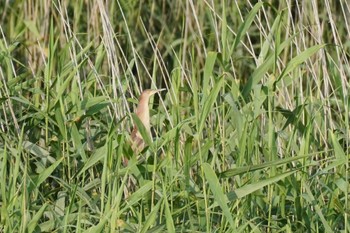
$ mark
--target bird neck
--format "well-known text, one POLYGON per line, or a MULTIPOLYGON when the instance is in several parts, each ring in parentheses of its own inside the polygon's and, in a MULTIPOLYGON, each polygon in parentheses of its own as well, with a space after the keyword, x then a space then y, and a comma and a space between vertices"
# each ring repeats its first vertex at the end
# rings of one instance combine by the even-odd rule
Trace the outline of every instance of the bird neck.
POLYGON ((143 124, 145 126, 146 130, 150 131, 150 123, 149 108, 148 104, 149 100, 149 98, 145 97, 146 98, 141 98, 139 104, 137 108, 137 114, 139 118, 143 124))

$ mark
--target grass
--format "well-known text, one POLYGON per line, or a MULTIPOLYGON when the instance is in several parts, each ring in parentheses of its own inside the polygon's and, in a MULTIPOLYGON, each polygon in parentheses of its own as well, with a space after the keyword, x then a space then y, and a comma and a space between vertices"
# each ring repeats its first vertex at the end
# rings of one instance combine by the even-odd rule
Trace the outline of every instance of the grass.
POLYGON ((0 232, 343 232, 350 232, 349 173, 349 48, 349 22, 350 6, 347 1, 177 1, 69 1, 27 2, 18 0, 0 2, 0 232), (131 150, 129 133, 135 117, 133 113, 141 89, 162 87, 168 89, 152 99, 153 140, 138 157, 131 150), (125 168, 122 162, 123 155, 131 160, 125 168))

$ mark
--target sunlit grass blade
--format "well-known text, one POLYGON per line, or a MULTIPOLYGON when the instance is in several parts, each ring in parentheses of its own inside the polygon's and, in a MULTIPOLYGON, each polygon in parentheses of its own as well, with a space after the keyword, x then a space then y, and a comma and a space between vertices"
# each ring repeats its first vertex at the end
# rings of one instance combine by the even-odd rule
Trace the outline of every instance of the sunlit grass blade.
POLYGON ((142 122, 137 115, 133 113, 134 114, 131 114, 132 117, 135 124, 135 125, 140 133, 143 139, 146 143, 148 145, 152 145, 152 140, 150 136, 148 131, 146 129, 142 122))
POLYGON ((213 194, 214 200, 221 208, 225 217, 230 224, 232 230, 234 231, 235 227, 234 221, 232 217, 232 215, 227 204, 228 200, 226 195, 223 193, 222 188, 218 179, 215 173, 208 163, 203 163, 202 166, 204 171, 205 177, 208 182, 210 189, 213 194))
POLYGON ((36 232, 38 227, 38 223, 43 216, 43 214, 46 209, 48 205, 48 203, 44 203, 46 204, 42 205, 38 211, 33 217, 30 221, 27 226, 27 229, 28 233, 35 232, 36 232))
POLYGON ((241 25, 235 38, 234 43, 232 46, 231 50, 230 48, 231 53, 230 53, 231 55, 241 41, 243 36, 247 31, 251 25, 253 21, 261 7, 266 3, 263 2, 260 2, 256 3, 244 21, 241 25))
POLYGON ((153 182, 151 181, 147 181, 135 192, 126 200, 125 207, 120 211, 123 212, 127 209, 128 209, 136 203, 145 197, 147 194, 152 188, 153 182))
POLYGON ((61 157, 60 159, 56 161, 51 165, 40 173, 40 174, 33 178, 33 181, 36 188, 40 186, 39 185, 47 179, 57 167, 64 159, 64 157, 61 157))
POLYGON ((162 200, 158 200, 157 204, 154 206, 151 212, 147 217, 147 218, 144 223, 144 224, 139 232, 144 233, 148 232, 148 229, 153 225, 155 225, 155 223, 158 213, 159 215, 159 210, 162 203, 162 200))
POLYGON ((203 129, 205 125, 205 122, 209 114, 212 110, 212 108, 215 102, 221 88, 224 82, 224 76, 220 77, 219 78, 214 85, 214 86, 207 98, 203 101, 204 103, 203 102, 204 105, 202 111, 201 110, 199 121, 200 119, 198 126, 198 130, 200 133, 203 129))
POLYGON ((245 173, 263 169, 275 166, 281 166, 291 162, 303 159, 309 157, 316 156, 311 154, 309 155, 302 155, 280 159, 279 160, 266 162, 262 164, 248 166, 242 167, 238 167, 231 169, 225 171, 219 174, 219 177, 222 178, 226 178, 238 175, 245 173))
POLYGON ((55 160, 51 157, 49 152, 43 148, 38 146, 37 145, 32 143, 29 141, 24 141, 23 144, 23 148, 29 152, 37 157, 41 158, 46 159, 51 162, 55 162, 55 160))
POLYGON ((349 86, 350 64, 347 20, 350 14, 346 1, 233 1, 221 0, 199 1, 142 1, 52 1, 33 1, 29 4, 22 0, 0 1, 0 232, 246 232, 319 232, 323 231, 350 232, 349 198, 349 86), (134 113, 140 90, 156 87, 168 89, 155 97, 149 108, 162 110, 152 115, 149 133, 134 113), (147 145, 141 153, 134 153, 129 133, 135 124, 147 145))
POLYGON ((243 89, 242 94, 245 99, 247 98, 250 92, 255 86, 257 84, 261 81, 267 71, 275 67, 276 57, 277 56, 287 47, 291 45, 290 44, 292 40, 296 35, 293 36, 287 39, 282 43, 280 45, 277 49, 277 51, 273 54, 274 53, 269 54, 262 64, 259 65, 250 76, 248 80, 243 89))
POLYGON ((303 185, 309 198, 309 203, 314 206, 316 212, 319 217, 320 218, 324 228, 325 228, 325 232, 333 232, 332 228, 329 225, 320 207, 317 203, 315 203, 316 200, 310 189, 310 188, 304 181, 303 185))
POLYGON ((303 63, 304 62, 321 49, 325 47, 327 45, 325 44, 321 44, 319 45, 315 45, 309 48, 308 48, 290 60, 280 75, 277 79, 276 82, 279 83, 285 76, 299 65, 303 63))
POLYGON ((234 191, 227 194, 227 197, 229 201, 233 201, 239 199, 248 195, 268 185, 272 184, 289 176, 296 172, 297 171, 292 171, 284 173, 283 173, 270 178, 265 179, 257 182, 245 185, 244 186, 239 188, 234 191))
POLYGON ((98 163, 98 162, 103 160, 106 155, 107 151, 107 145, 104 146, 99 148, 95 151, 94 152, 87 160, 84 164, 84 165, 78 173, 77 175, 78 177, 82 175, 85 171, 98 163))
POLYGON ((205 65, 204 70, 203 78, 202 87, 204 91, 202 101, 202 106, 204 103, 204 101, 209 94, 210 86, 210 78, 213 74, 213 71, 217 55, 217 53, 215 52, 210 51, 207 56, 205 65))
POLYGON ((164 210, 165 214, 166 222, 167 231, 170 232, 175 232, 175 228, 174 221, 171 210, 168 200, 167 195, 168 195, 163 185, 164 193, 163 191, 164 201, 164 210))

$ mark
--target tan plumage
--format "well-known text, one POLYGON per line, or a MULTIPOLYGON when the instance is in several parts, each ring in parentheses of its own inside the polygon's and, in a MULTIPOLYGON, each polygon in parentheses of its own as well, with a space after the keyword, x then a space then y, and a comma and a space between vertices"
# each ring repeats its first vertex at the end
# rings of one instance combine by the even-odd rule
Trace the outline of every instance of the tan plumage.
MULTIPOLYGON (((136 114, 145 127, 146 131, 150 134, 150 125, 149 106, 149 100, 151 96, 161 91, 166 90, 164 89, 158 89, 154 90, 150 89, 147 89, 142 92, 139 99, 139 103, 136 110, 136 114)), ((145 146, 145 142, 142 137, 136 125, 134 124, 132 132, 131 131, 132 148, 135 153, 139 153, 143 150, 145 146)), ((127 164, 127 161, 124 161, 124 164, 127 164)))

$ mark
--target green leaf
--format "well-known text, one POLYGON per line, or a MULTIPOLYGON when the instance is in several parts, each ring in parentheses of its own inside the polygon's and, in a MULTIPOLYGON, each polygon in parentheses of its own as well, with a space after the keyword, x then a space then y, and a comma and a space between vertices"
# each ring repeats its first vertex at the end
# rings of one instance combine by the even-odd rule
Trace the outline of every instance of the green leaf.
POLYGON ((245 99, 247 99, 248 95, 255 85, 259 83, 259 82, 264 76, 266 72, 274 66, 276 58, 287 46, 289 46, 292 40, 297 35, 294 35, 283 42, 278 48, 276 53, 271 53, 263 63, 254 70, 253 74, 249 77, 248 81, 244 87, 242 94, 245 99))
POLYGON ((344 163, 345 164, 347 160, 347 156, 345 154, 344 150, 343 150, 341 145, 340 145, 333 132, 330 132, 331 137, 333 146, 336 159, 340 161, 343 161, 344 163))
POLYGON ((217 82, 216 82, 214 87, 211 91, 209 95, 204 101, 204 105, 201 113, 200 116, 198 128, 198 132, 200 132, 203 130, 205 123, 206 119, 211 111, 212 111, 213 106, 219 93, 220 89, 222 86, 224 82, 224 78, 222 75, 217 82))
POLYGON ((34 232, 36 227, 38 227, 38 223, 39 221, 42 217, 45 210, 48 205, 48 203, 44 203, 30 221, 27 226, 27 232, 29 233, 34 232))
POLYGON ((227 204, 228 200, 226 196, 223 192, 222 189, 222 185, 220 184, 218 179, 215 173, 208 163, 203 163, 202 166, 205 176, 205 177, 209 184, 210 189, 213 193, 214 199, 218 204, 222 210, 224 215, 230 224, 233 230, 234 229, 235 229, 234 221, 232 215, 229 208, 227 204))
MULTIPOLYGON (((203 155, 204 154, 208 153, 209 149, 213 146, 213 141, 211 140, 206 140, 204 144, 202 145, 201 146, 201 150, 199 150, 194 154, 191 156, 190 161, 190 167, 197 163, 199 160, 200 162, 199 156, 203 155)), ((187 150, 185 153, 188 152, 187 150)))
POLYGON ((288 163, 302 159, 313 156, 312 154, 308 155, 303 155, 291 157, 283 158, 285 159, 280 159, 273 161, 266 162, 262 164, 255 165, 242 167, 239 167, 227 170, 221 173, 220 173, 219 177, 222 178, 227 178, 246 173, 271 167, 284 165, 288 163))
POLYGON ((302 63, 306 61, 308 59, 314 54, 320 50, 321 48, 325 47, 326 44, 322 44, 320 45, 316 45, 309 48, 302 52, 292 59, 290 61, 286 66, 278 78, 276 82, 277 83, 283 79, 286 75, 302 63))
POLYGON ((227 52, 227 47, 228 43, 227 38, 227 26, 226 9, 226 3, 222 4, 222 19, 221 32, 221 36, 222 52, 222 56, 224 61, 226 62, 228 61, 227 52))
POLYGON ((23 20, 24 23, 29 30, 33 33, 36 38, 36 39, 40 39, 41 36, 36 26, 36 25, 35 21, 29 20, 23 20))
POLYGON ((33 179, 33 181, 35 185, 35 187, 37 187, 44 181, 49 177, 59 164, 63 161, 64 157, 62 157, 46 169, 33 179))
MULTIPOLYGON (((88 97, 84 98, 84 99, 81 103, 81 109, 86 111, 90 111, 89 110, 97 105, 102 104, 109 104, 110 102, 105 100, 108 98, 104 96, 97 96, 95 97, 88 97)), ((92 115, 91 113, 90 115, 92 115)))
POLYGON ((64 116, 61 111, 61 109, 59 105, 56 105, 55 112, 55 120, 60 132, 61 136, 65 139, 67 138, 67 134, 65 122, 64 116))
POLYGON ((238 45, 240 43, 243 36, 247 31, 252 23, 256 15, 260 9, 264 4, 264 2, 258 2, 252 9, 249 13, 247 17, 241 25, 238 30, 233 46, 232 46, 230 51, 234 51, 238 45))
POLYGON ((147 193, 152 189, 153 185, 153 181, 148 181, 144 183, 144 185, 139 188, 136 192, 132 193, 132 194, 126 201, 126 206, 120 211, 123 212, 124 212, 136 203, 144 198, 147 193))
POLYGON ((347 163, 347 156, 346 156, 344 151, 339 143, 336 138, 336 137, 333 132, 330 132, 330 134, 333 146, 335 156, 335 160, 330 164, 321 170, 324 172, 344 165, 347 163))
MULTIPOLYGON (((29 141, 23 141, 23 148, 27 150, 30 153, 36 156, 41 158, 46 157, 48 157, 50 153, 46 150, 29 141)), ((52 162, 54 162, 53 160, 52 162)))
POLYGON ((74 147, 76 151, 81 157, 83 162, 85 163, 87 160, 87 159, 83 145, 81 142, 81 136, 77 127, 75 123, 72 122, 70 128, 71 138, 74 144, 74 147))
MULTIPOLYGON (((207 56, 206 59, 204 70, 204 74, 202 86, 203 86, 204 93, 203 93, 205 97, 209 94, 210 90, 209 86, 210 80, 210 76, 212 75, 215 62, 216 61, 217 53, 215 52, 210 51, 207 56)), ((204 97, 203 99, 205 99, 204 97)))
POLYGON ((140 232, 142 233, 146 233, 149 228, 153 225, 157 225, 156 224, 157 217, 159 213, 159 209, 161 205, 162 201, 163 200, 158 200, 157 204, 154 206, 151 212, 147 217, 145 222, 143 224, 142 228, 140 232))
POLYGON ((336 180, 335 183, 340 190, 345 193, 348 191, 349 184, 347 180, 346 182, 343 178, 340 178, 336 180))
MULTIPOLYGON (((78 177, 88 169, 93 166, 104 158, 107 154, 107 144, 105 144, 105 145, 99 148, 95 151, 94 152, 86 162, 85 162, 83 167, 77 175, 78 177)), ((115 148, 115 145, 112 147, 115 148)))
POLYGON ((149 132, 146 129, 142 122, 139 118, 135 113, 132 113, 131 115, 135 124, 143 139, 146 143, 147 145, 151 145, 152 143, 151 137, 149 132))
POLYGON ((319 217, 322 223, 324 228, 325 228, 325 232, 334 232, 328 223, 325 217, 322 212, 321 208, 320 207, 317 203, 317 201, 312 193, 310 188, 308 184, 304 181, 306 180, 302 180, 302 184, 305 189, 308 196, 309 197, 305 200, 310 203, 309 204, 313 206, 315 211, 319 217))
POLYGON ((266 186, 274 183, 287 177, 296 172, 297 171, 291 171, 289 172, 288 172, 281 174, 275 176, 258 182, 246 185, 237 189, 234 191, 227 194, 228 200, 231 201, 238 199, 239 199, 252 193, 266 186))
MULTIPOLYGON (((258 57, 257 66, 260 66, 265 60, 266 56, 267 56, 271 46, 271 41, 273 41, 274 34, 277 32, 278 34, 278 30, 281 26, 281 13, 278 13, 277 17, 275 19, 267 38, 262 45, 260 53, 258 57)), ((279 46, 280 45, 276 45, 275 48, 278 48, 279 46)))
POLYGON ((192 165, 191 164, 191 158, 193 157, 192 146, 193 137, 191 136, 189 136, 186 141, 185 143, 184 158, 184 172, 186 187, 189 187, 190 177, 190 170, 192 165))
POLYGON ((168 194, 165 189, 163 185, 163 190, 164 204, 164 208, 165 216, 166 220, 167 232, 175 232, 174 220, 173 219, 172 213, 170 209, 169 204, 167 197, 168 194))
POLYGON ((33 104, 22 96, 17 97, 13 96, 15 97, 11 97, 9 98, 25 105, 27 105, 31 107, 33 107, 33 104))

